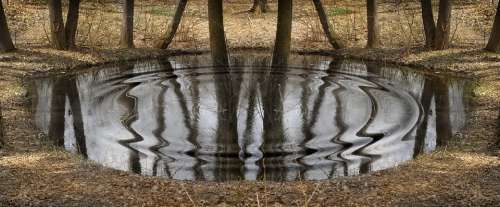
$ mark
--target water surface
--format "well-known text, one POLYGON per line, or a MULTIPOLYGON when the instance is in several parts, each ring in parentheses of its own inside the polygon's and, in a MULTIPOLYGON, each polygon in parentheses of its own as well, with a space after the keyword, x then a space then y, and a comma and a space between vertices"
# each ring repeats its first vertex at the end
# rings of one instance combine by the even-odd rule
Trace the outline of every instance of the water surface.
POLYGON ((427 76, 412 71, 316 56, 294 56, 289 68, 269 68, 270 58, 263 55, 233 55, 230 68, 212 68, 208 56, 186 56, 124 64, 63 77, 47 77, 34 80, 34 114, 36 125, 57 144, 72 152, 78 153, 107 167, 142 174, 184 180, 213 180, 217 181, 236 180, 320 180, 353 175, 391 168, 449 142, 450 135, 459 131, 465 123, 464 87, 466 82, 462 80, 427 76))

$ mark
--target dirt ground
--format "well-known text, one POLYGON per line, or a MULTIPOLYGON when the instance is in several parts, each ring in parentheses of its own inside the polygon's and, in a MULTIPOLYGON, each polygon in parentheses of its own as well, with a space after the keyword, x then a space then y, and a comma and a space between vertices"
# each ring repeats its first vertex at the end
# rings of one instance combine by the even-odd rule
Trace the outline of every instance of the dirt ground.
MULTIPOLYGON (((6 6, 19 50, 9 54, 0 54, 0 100, 6 127, 6 147, 0 150, 0 206, 497 206, 500 202, 500 145, 495 143, 499 141, 500 77, 500 55, 481 51, 484 42, 481 28, 487 28, 491 24, 481 25, 480 17, 466 14, 476 12, 490 12, 473 1, 468 1, 455 10, 457 20, 474 22, 473 27, 464 30, 454 40, 452 49, 441 51, 427 51, 418 46, 422 39, 415 30, 410 42, 406 36, 413 26, 417 29, 419 22, 404 28, 390 40, 388 36, 382 49, 364 50, 362 15, 364 11, 349 1, 335 1, 335 5, 350 8, 355 11, 352 15, 338 16, 335 24, 340 26, 339 32, 349 44, 349 49, 331 51, 321 35, 317 35, 317 26, 308 26, 311 11, 305 6, 297 10, 294 25, 294 51, 317 51, 334 56, 359 59, 380 61, 390 64, 411 66, 432 73, 460 75, 472 78, 477 82, 472 90, 473 95, 471 111, 466 129, 448 146, 392 169, 354 177, 343 177, 328 181, 314 182, 258 182, 236 181, 223 183, 211 182, 185 182, 137 175, 105 168, 42 142, 42 135, 32 125, 27 84, 31 76, 41 73, 64 73, 103 63, 158 57, 180 52, 181 47, 196 51, 206 50, 206 24, 202 6, 190 6, 188 18, 193 22, 186 21, 174 45, 175 50, 163 51, 149 48, 148 42, 161 34, 161 30, 153 30, 155 24, 163 24, 152 20, 164 18, 153 7, 138 15, 143 22, 150 23, 148 28, 137 27, 136 44, 139 49, 127 50, 116 48, 115 37, 109 35, 98 38, 99 33, 117 29, 97 25, 98 20, 119 21, 119 6, 113 1, 89 1, 83 5, 86 9, 99 8, 93 18, 88 10, 83 9, 82 30, 79 41, 82 47, 72 51, 57 51, 49 48, 45 39, 34 34, 43 34, 43 27, 34 27, 36 20, 44 19, 45 9, 34 1, 11 0, 6 6), (479 18, 477 22, 465 18, 479 18)), ((232 48, 257 47, 269 50, 273 40, 275 11, 264 15, 238 13, 251 5, 234 0, 228 2, 226 18, 228 40, 232 48), (241 25, 247 25, 253 32, 241 32, 241 25)), ((403 13, 399 19, 406 22, 416 9, 403 10, 390 3, 384 3, 382 7, 385 17, 383 32, 391 30, 389 19, 403 13)), ((148 8, 155 1, 145 1, 143 8, 148 8)), ((464 23, 456 28, 469 28, 464 23)), ((275 2, 271 0, 271 9, 275 8, 275 2)), ((407 7, 411 8, 416 4, 409 2, 407 7)), ((118 25, 109 21, 102 24, 118 25)), ((197 1, 191 1, 190 5, 197 5, 197 1)))

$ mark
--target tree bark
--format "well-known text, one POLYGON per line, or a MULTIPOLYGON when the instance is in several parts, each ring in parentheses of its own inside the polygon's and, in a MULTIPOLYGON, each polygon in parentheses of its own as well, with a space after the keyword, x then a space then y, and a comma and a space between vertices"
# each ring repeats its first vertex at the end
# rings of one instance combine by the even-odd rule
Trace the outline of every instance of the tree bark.
POLYGON ((435 39, 436 27, 434 19, 434 17, 432 5, 432 0, 421 0, 422 17, 424 29, 426 45, 426 47, 431 48, 433 48, 434 40, 435 39))
POLYGON ((134 0, 124 0, 123 7, 122 25, 121 36, 120 46, 123 48, 134 48, 134 44, 133 41, 134 37, 133 33, 134 13, 134 0))
POLYGON ((367 0, 367 19, 368 35, 367 40, 368 38, 367 44, 367 48, 375 48, 379 47, 380 43, 379 36, 380 31, 378 25, 378 8, 377 1, 375 0, 367 0))
POLYGON ((485 49, 489 51, 496 52, 500 52, 500 2, 498 5, 497 11, 494 22, 493 26, 488 43, 485 49))
POLYGON ((281 66, 286 66, 288 63, 288 59, 290 51, 291 45, 292 18, 293 19, 292 13, 293 5, 291 0, 278 0, 278 16, 277 29, 273 57, 272 64, 274 67, 281 66))
POLYGON ((332 46, 333 48, 338 49, 344 48, 344 45, 335 32, 334 32, 326 14, 323 6, 321 0, 313 0, 314 5, 319 17, 322 27, 327 38, 329 42, 332 46))
POLYGON ((267 5, 267 0, 253 0, 253 4, 249 12, 253 13, 257 11, 257 9, 260 9, 260 12, 265 13, 269 10, 268 3, 267 5))
POLYGON ((439 7, 439 15, 436 30, 434 45, 434 49, 436 50, 440 50, 448 48, 449 45, 450 27, 452 8, 452 0, 440 0, 439 7))
POLYGON ((7 52, 15 50, 15 47, 12 41, 8 27, 7 20, 4 11, 3 5, 1 1, 0 2, 0 52, 7 52))
POLYGON ((211 53, 214 66, 224 67, 229 65, 227 47, 225 37, 224 25, 223 20, 223 0, 209 0, 208 3, 209 32, 211 53))
POLYGON ((73 48, 75 47, 75 43, 76 35, 78 24, 79 10, 80 4, 80 0, 69 0, 69 3, 67 16, 65 28, 66 44, 68 48, 73 48))
POLYGON ((51 43, 54 48, 62 50, 66 50, 67 48, 66 40, 65 31, 62 15, 62 9, 61 0, 48 0, 50 27, 51 33, 51 43))
POLYGON ((157 48, 163 49, 167 49, 173 40, 181 21, 181 19, 185 10, 187 4, 187 0, 179 0, 174 16, 170 23, 169 23, 165 38, 164 39, 159 41, 157 45, 157 48))
POLYGON ((267 0, 259 0, 259 6, 262 13, 266 13, 269 9, 268 5, 267 0))

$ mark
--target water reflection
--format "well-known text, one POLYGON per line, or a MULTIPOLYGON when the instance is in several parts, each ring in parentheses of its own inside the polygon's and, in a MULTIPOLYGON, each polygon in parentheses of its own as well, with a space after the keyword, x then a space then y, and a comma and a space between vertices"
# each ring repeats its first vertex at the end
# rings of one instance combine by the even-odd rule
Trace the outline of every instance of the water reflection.
POLYGON ((34 81, 34 113, 37 126, 54 139, 55 143, 108 167, 143 174, 183 180, 316 180, 359 174, 393 167, 422 153, 432 151, 436 146, 446 144, 451 136, 463 126, 465 118, 464 81, 429 77, 410 71, 348 61, 332 61, 324 57, 292 57, 290 61, 293 66, 286 70, 269 70, 270 58, 263 56, 234 56, 231 62, 234 67, 226 68, 205 67, 211 62, 206 56, 177 57, 170 60, 141 62, 65 77, 45 78, 34 81))

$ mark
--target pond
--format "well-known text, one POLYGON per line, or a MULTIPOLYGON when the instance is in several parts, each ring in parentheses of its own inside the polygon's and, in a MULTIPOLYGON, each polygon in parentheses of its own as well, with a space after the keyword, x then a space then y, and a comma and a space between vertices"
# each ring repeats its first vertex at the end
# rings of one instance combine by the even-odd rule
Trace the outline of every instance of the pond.
POLYGON ((293 55, 289 68, 270 68, 270 57, 257 53, 232 54, 230 68, 213 68, 207 55, 180 56, 163 59, 113 65, 70 75, 38 78, 33 81, 33 113, 36 126, 56 144, 110 168, 172 179, 220 181, 237 180, 263 180, 282 181, 330 179, 341 176, 351 176, 391 168, 410 160, 422 153, 427 153, 451 141, 450 137, 465 125, 467 106, 466 95, 467 81, 455 78, 424 75, 412 70, 320 56, 307 56, 293 55))

